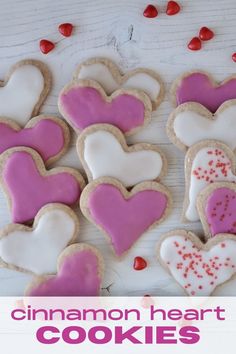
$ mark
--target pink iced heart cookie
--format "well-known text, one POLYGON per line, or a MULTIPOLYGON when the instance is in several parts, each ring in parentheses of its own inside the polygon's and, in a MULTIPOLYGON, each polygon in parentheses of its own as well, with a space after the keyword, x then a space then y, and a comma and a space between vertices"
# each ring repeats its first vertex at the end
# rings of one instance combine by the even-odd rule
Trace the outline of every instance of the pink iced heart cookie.
POLYGON ((68 147, 70 136, 69 128, 63 120, 58 118, 44 115, 41 115, 30 120, 23 130, 17 123, 9 119, 0 118, 0 154, 11 147, 23 146, 32 148, 38 152, 47 164, 54 162, 61 157, 68 147))
POLYGON ((175 105, 179 105, 183 103, 190 102, 197 102, 203 105, 213 113, 226 101, 236 98, 236 77, 232 76, 222 82, 223 83, 218 84, 211 76, 206 73, 200 72, 194 72, 190 73, 186 73, 175 81, 172 87, 172 92, 174 97, 175 105))
POLYGON ((56 276, 50 276, 38 277, 31 283, 26 291, 26 296, 99 296, 104 266, 102 257, 96 248, 85 244, 75 244, 68 247, 63 251, 58 260, 58 272, 56 276))
POLYGON ((49 203, 60 203, 72 206, 78 202, 81 192, 84 186, 84 181, 79 172, 73 169, 63 167, 51 169, 50 171, 45 170, 43 162, 38 153, 31 149, 27 148, 12 148, 3 153, 0 158, 1 183, 8 198, 10 208, 13 222, 22 223, 27 222, 33 219, 41 207, 49 203))
POLYGON ((107 96, 102 87, 94 81, 90 80, 78 80, 66 85, 60 93, 58 103, 60 112, 72 127, 78 132, 79 132, 89 126, 100 123, 105 123, 113 125, 119 128, 124 133, 129 134, 133 134, 140 128, 147 124, 151 117, 151 112, 152 108, 150 98, 142 91, 121 89, 114 92, 111 96, 107 96))
POLYGON ((197 296, 208 296, 212 294, 218 286, 222 285, 233 277, 236 271, 236 261, 235 257, 236 251, 236 241, 235 237, 229 234, 221 234, 208 241, 206 244, 203 244, 197 236, 190 232, 183 230, 176 230, 164 235, 158 245, 158 258, 160 262, 170 273, 173 277, 183 288, 188 295, 197 296))
POLYGON ((236 187, 235 183, 225 182, 220 182, 212 184, 203 190, 200 194, 197 202, 199 214, 203 225, 206 236, 208 238, 220 233, 225 233, 236 234, 236 187))
POLYGON ((146 182, 136 185, 129 193, 119 181, 111 178, 101 178, 90 183, 85 189, 82 194, 80 203, 82 212, 89 221, 93 223, 107 235, 117 256, 121 256, 139 239, 141 235, 152 227, 160 223, 166 218, 169 213, 171 201, 169 191, 163 186, 155 182, 146 182))

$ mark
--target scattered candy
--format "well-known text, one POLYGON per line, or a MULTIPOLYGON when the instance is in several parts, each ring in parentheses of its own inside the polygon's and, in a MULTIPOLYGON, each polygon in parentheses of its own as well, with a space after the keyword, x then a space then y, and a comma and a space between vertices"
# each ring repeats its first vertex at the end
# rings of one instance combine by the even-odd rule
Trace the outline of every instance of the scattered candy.
POLYGON ((41 52, 44 54, 47 54, 55 48, 55 44, 52 42, 48 40, 44 39, 42 39, 39 44, 41 52))
POLYGON ((232 54, 232 59, 235 63, 236 62, 236 52, 232 54))
POLYGON ((158 13, 158 12, 157 8, 153 5, 149 4, 145 9, 143 13, 143 16, 149 18, 153 18, 157 17, 158 13))
POLYGON ((202 46, 201 41, 198 37, 195 37, 189 42, 188 47, 189 49, 195 51, 200 50, 202 46))
POLYGON ((136 258, 135 256, 133 267, 134 269, 139 271, 145 269, 147 267, 147 263, 145 259, 139 256, 137 256, 136 258))
POLYGON ((171 16, 176 14, 179 13, 180 9, 180 8, 179 4, 175 1, 169 1, 167 5, 166 12, 167 15, 171 16))
POLYGON ((70 37, 72 33, 73 29, 73 25, 70 23, 62 23, 64 24, 60 24, 58 28, 59 32, 64 36, 66 37, 70 37))
POLYGON ((207 41, 212 39, 214 36, 214 32, 210 29, 207 27, 202 27, 200 30, 199 34, 199 38, 203 41, 207 41))

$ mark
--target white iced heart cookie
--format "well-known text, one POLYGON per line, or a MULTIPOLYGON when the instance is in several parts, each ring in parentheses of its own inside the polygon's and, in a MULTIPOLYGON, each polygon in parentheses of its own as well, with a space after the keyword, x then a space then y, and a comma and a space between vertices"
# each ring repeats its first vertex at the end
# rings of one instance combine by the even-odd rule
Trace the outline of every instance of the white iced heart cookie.
POLYGON ((116 64, 110 60, 106 58, 92 58, 85 61, 79 65, 74 75, 74 78, 79 79, 90 79, 96 81, 104 88, 105 92, 109 95, 119 88, 132 89, 138 89, 143 91, 150 97, 154 110, 158 107, 162 100, 164 95, 164 90, 162 81, 159 75, 155 71, 145 68, 138 68, 127 73, 123 75, 116 64))
POLYGON ((49 71, 46 66, 42 62, 34 60, 23 60, 23 61, 16 63, 11 69, 6 79, 1 82, 0 93, 0 116, 11 118, 21 125, 25 125, 31 117, 35 116, 38 112, 49 91, 51 84, 51 76, 49 71))
POLYGON ((195 234, 182 230, 176 230, 164 235, 158 245, 158 258, 160 262, 170 273, 173 277, 184 289, 187 294, 193 296, 208 296, 212 294, 218 286, 222 285, 233 277, 236 271, 236 241, 235 236, 228 234, 219 234, 205 244, 204 245, 195 234))
POLYGON ((131 186, 144 181, 151 180, 159 180, 166 170, 166 160, 161 151, 154 145, 143 143, 136 144, 128 147, 124 137, 120 130, 111 125, 99 124, 86 128, 77 140, 77 150, 81 161, 90 181, 100 177, 112 177, 121 181, 126 187, 131 186))
POLYGON ((167 134, 172 142, 179 148, 185 151, 191 146, 203 140, 217 140, 222 142, 229 146, 232 150, 236 149, 236 137, 235 133, 236 129, 236 100, 231 100, 222 104, 218 110, 214 114, 200 104, 196 103, 186 103, 179 106, 173 111, 168 120, 167 127, 167 134))
POLYGON ((75 241, 79 230, 79 222, 77 217, 73 211, 68 207, 63 204, 49 204, 40 209, 36 217, 32 228, 18 224, 10 224, 0 231, 0 262, 1 266, 25 272, 33 273, 38 275, 47 274, 54 274, 57 270, 57 259, 60 254, 67 245, 75 241))
POLYGON ((184 219, 193 222, 199 220, 196 204, 199 193, 208 185, 214 182, 223 182, 227 181, 232 182, 236 182, 235 169, 235 158, 232 150, 222 143, 208 140, 196 144, 189 148, 185 158, 185 172, 186 186, 184 206, 183 215, 184 219))

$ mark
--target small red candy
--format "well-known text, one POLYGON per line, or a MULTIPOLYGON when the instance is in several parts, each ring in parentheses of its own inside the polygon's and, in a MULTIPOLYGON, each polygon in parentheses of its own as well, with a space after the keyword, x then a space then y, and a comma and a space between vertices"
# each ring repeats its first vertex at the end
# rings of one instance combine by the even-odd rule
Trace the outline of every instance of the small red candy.
POLYGON ((206 27, 202 27, 199 32, 199 37, 202 41, 206 41, 211 40, 214 36, 214 32, 210 29, 206 27))
POLYGON ((236 52, 232 54, 232 59, 235 63, 236 62, 236 52))
POLYGON ((157 8, 153 5, 149 4, 145 9, 143 13, 143 17, 144 16, 148 18, 153 18, 157 17, 158 13, 158 12, 157 8))
POLYGON ((58 28, 59 32, 64 36, 66 37, 70 37, 72 33, 73 29, 73 25, 70 23, 62 23, 64 24, 60 24, 58 28))
POLYGON ((167 15, 171 16, 176 14, 179 13, 180 9, 180 7, 178 3, 174 1, 169 1, 167 5, 166 12, 167 15))
POLYGON ((55 48, 55 44, 52 42, 48 40, 44 39, 42 39, 39 44, 41 52, 44 54, 47 54, 55 48))
POLYGON ((146 268, 147 267, 147 263, 145 259, 139 256, 137 256, 136 258, 135 256, 133 267, 134 269, 140 271, 138 270, 142 270, 146 268))
POLYGON ((188 48, 193 51, 195 51, 200 50, 202 46, 201 41, 198 37, 193 37, 195 38, 192 38, 190 42, 188 44, 188 48))

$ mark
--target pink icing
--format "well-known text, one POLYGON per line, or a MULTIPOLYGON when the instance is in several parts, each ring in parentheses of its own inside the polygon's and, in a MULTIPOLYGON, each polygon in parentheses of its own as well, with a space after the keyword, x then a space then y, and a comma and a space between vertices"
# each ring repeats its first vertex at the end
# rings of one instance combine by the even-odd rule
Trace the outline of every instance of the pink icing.
POLYGON ((134 96, 126 94, 121 94, 112 100, 112 102, 105 102, 100 93, 95 88, 87 87, 74 87, 62 94, 59 99, 64 111, 74 127, 81 130, 93 124, 104 123, 115 125, 123 132, 127 132, 144 124, 145 110, 143 102, 134 96))
POLYGON ((37 123, 33 128, 27 128, 17 131, 12 128, 6 123, 0 122, 0 153, 12 147, 22 146, 29 147, 34 149, 40 154, 44 161, 46 161, 50 158, 58 154, 63 149, 64 145, 64 138, 63 131, 60 125, 54 121, 49 119, 43 119, 37 123))
POLYGON ((27 152, 15 152, 10 155, 3 168, 2 177, 9 196, 10 195, 12 207, 12 216, 13 222, 22 223, 33 219, 41 207, 48 203, 59 202, 70 206, 78 201, 81 192, 81 188, 76 178, 70 174, 65 172, 55 174, 46 176, 41 176, 35 163, 31 155, 27 152))
POLYGON ((236 192, 228 188, 219 188, 214 190, 207 200, 205 209, 206 213, 207 221, 209 225, 211 233, 213 236, 219 233, 227 233, 236 234, 236 192))
POLYGON ((107 184, 98 185, 89 196, 88 205, 93 220, 104 229, 111 239, 115 252, 119 257, 133 245, 133 244, 151 225, 162 217, 167 207, 167 199, 166 195, 160 192, 152 190, 147 190, 138 192, 127 200, 115 186, 107 184))
POLYGON ((41 283, 30 291, 28 295, 31 296, 98 296, 100 291, 100 287, 101 279, 99 275, 99 265, 97 256, 90 250, 81 250, 66 257, 62 265, 58 274, 41 283))
POLYGON ((200 73, 193 73, 181 80, 181 83, 176 92, 177 105, 187 102, 191 102, 191 101, 200 103, 214 113, 219 107, 223 103, 228 100, 236 98, 236 79, 232 79, 222 85, 214 87, 206 74, 200 73))

